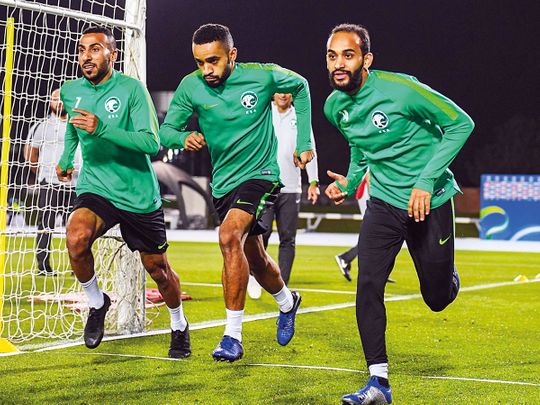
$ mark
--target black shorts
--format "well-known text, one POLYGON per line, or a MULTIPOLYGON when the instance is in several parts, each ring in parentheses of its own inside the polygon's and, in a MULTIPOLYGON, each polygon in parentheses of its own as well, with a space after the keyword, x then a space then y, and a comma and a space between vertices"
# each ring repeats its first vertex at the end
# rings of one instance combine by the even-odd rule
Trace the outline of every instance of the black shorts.
POLYGON ((281 184, 278 182, 271 182, 266 180, 252 179, 241 184, 224 196, 220 198, 213 198, 213 202, 222 223, 230 209, 237 208, 242 210, 254 216, 254 220, 249 233, 250 236, 262 234, 266 232, 267 226, 262 222, 261 218, 263 214, 269 207, 273 205, 281 189, 281 184))
POLYGON ((86 208, 90 210, 100 217, 104 222, 103 234, 117 224, 120 224, 121 235, 130 250, 155 254, 164 253, 168 247, 163 210, 160 208, 154 212, 146 213, 135 213, 119 209, 112 204, 106 199, 98 195, 91 193, 84 193, 76 197, 73 207, 72 212, 80 208, 86 208))

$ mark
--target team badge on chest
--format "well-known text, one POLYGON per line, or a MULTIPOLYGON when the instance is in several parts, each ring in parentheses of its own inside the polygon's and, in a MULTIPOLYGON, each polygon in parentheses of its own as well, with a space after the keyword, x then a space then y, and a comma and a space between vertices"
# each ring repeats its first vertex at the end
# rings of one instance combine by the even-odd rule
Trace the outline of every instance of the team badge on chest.
POLYGON ((108 118, 117 118, 118 116, 117 112, 118 112, 121 106, 121 102, 119 98, 115 96, 111 96, 113 97, 110 97, 106 100, 104 105, 105 109, 109 114, 108 118))
POLYGON ((372 122, 374 126, 380 129, 383 129, 387 127, 389 120, 386 114, 380 111, 374 111, 371 117, 372 121, 372 122))
POLYGON ((115 113, 120 109, 121 103, 118 97, 113 96, 113 97, 108 98, 105 102, 105 108, 107 112, 111 113, 115 113))
POLYGON ((257 94, 252 91, 247 91, 242 94, 240 98, 240 102, 243 107, 247 110, 245 114, 252 114, 256 111, 255 106, 256 106, 258 102, 258 98, 257 94))

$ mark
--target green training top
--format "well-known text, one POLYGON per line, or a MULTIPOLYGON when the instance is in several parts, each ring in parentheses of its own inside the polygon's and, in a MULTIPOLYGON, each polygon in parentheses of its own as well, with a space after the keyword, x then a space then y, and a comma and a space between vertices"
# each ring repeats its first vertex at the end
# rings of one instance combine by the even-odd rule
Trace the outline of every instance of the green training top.
POLYGON ((432 193, 431 207, 435 208, 442 205, 460 190, 448 167, 464 144, 475 125, 468 115, 449 99, 408 75, 375 70, 370 72, 366 81, 359 91, 352 96, 340 91, 333 91, 327 99, 324 108, 325 116, 346 138, 351 148, 350 164, 347 176, 348 184, 346 189, 338 185, 351 196, 369 167, 371 179, 370 195, 401 209, 407 209, 412 188, 418 188, 432 193))
POLYGON ((78 108, 94 114, 100 119, 96 130, 91 134, 68 123, 66 131, 64 150, 59 165, 64 170, 73 167, 73 158, 77 145, 81 144, 83 164, 76 188, 77 195, 89 192, 104 197, 116 207, 123 210, 138 213, 149 213, 161 207, 159 188, 156 175, 151 165, 150 155, 155 155, 159 151, 158 125, 156 113, 148 92, 140 81, 113 70, 109 80, 96 86, 83 77, 66 83, 61 87, 61 98, 70 117, 79 115, 72 110, 78 108))
POLYGON ((230 75, 221 86, 214 88, 207 85, 199 69, 183 78, 175 93, 159 133, 160 139, 163 145, 170 148, 183 148, 186 138, 193 131, 186 131, 186 124, 194 112, 198 117, 200 127, 209 149, 213 168, 212 177, 212 193, 214 197, 220 198, 248 179, 279 180, 279 168, 277 162, 277 143, 272 123, 271 100, 274 93, 292 93, 297 115, 297 154, 312 149, 310 138, 311 128, 311 109, 308 83, 304 78, 293 72, 274 64, 244 63, 236 63, 230 75))

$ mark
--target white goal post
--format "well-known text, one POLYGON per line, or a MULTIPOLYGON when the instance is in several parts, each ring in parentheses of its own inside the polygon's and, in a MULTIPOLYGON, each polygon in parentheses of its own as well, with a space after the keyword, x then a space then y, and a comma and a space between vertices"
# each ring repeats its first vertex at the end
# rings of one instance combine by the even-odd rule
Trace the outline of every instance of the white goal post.
MULTIPOLYGON (((0 25, 2 124, 2 152, 0 180, 0 352, 14 350, 12 343, 41 344, 81 338, 87 313, 87 306, 84 295, 70 268, 65 245, 65 217, 69 207, 38 205, 39 193, 47 193, 48 184, 39 183, 24 154, 32 127, 47 116, 51 93, 66 81, 80 76, 77 60, 77 42, 83 30, 94 25, 103 25, 111 29, 116 39, 119 52, 116 69, 145 82, 146 76, 145 32, 146 0, 0 0, 0 25), (47 254, 55 276, 43 276, 38 274, 36 254, 36 236, 41 233, 47 233, 53 237, 47 254), (36 225, 37 217, 47 210, 57 210, 55 227, 39 230, 36 225)), ((94 246, 95 264, 100 286, 112 296, 113 304, 106 323, 107 333, 124 334, 140 332, 145 328, 145 273, 138 254, 130 252, 120 237, 118 230, 113 229, 94 246)), ((64 148, 59 141, 58 148, 64 148)))

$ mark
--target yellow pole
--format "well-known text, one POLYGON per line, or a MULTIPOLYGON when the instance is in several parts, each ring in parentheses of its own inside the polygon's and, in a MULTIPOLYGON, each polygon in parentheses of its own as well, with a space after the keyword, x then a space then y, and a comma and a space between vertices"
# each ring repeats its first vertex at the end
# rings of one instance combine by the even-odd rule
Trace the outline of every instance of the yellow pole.
MULTIPOLYGON (((8 182, 10 139, 12 92, 13 57, 14 49, 14 18, 8 18, 6 26, 6 48, 5 71, 4 94, 2 140, 1 163, 0 186, 0 336, 2 335, 3 329, 3 312, 5 280, 6 248, 6 231, 8 182)), ((6 339, 0 338, 0 353, 13 352, 18 350, 6 339)))

